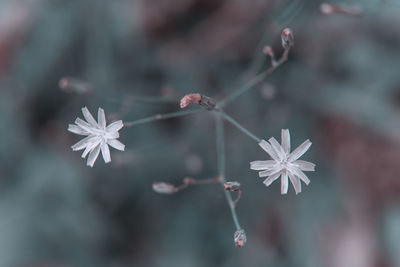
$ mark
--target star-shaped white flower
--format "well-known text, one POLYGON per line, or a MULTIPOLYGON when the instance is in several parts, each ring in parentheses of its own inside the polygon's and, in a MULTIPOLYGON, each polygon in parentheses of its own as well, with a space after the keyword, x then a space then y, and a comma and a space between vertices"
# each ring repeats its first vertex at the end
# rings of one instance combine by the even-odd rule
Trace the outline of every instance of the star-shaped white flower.
POLYGON ((126 146, 119 141, 118 142, 119 135, 119 131, 123 126, 122 120, 116 121, 107 126, 106 125, 106 119, 104 111, 101 107, 98 110, 98 122, 94 119, 92 115, 86 107, 82 107, 82 112, 86 121, 79 118, 75 119, 75 124, 69 124, 68 131, 80 135, 88 136, 83 139, 71 147, 73 151, 76 151, 85 149, 81 156, 84 158, 89 154, 87 161, 87 166, 93 167, 94 164, 101 150, 105 163, 111 162, 110 151, 108 145, 109 145, 123 152, 126 146))
POLYGON ((250 162, 250 168, 254 170, 260 170, 259 175, 261 177, 267 177, 263 183, 268 186, 281 176, 281 194, 286 194, 289 186, 288 180, 289 178, 294 187, 296 194, 301 193, 301 180, 307 185, 311 182, 303 172, 304 171, 315 171, 315 164, 298 159, 308 150, 312 143, 308 139, 304 142, 292 152, 290 154, 290 137, 289 130, 282 129, 281 134, 281 143, 280 145, 274 137, 269 139, 269 143, 263 139, 259 143, 260 147, 269 154, 272 159, 273 160, 257 161, 250 162))

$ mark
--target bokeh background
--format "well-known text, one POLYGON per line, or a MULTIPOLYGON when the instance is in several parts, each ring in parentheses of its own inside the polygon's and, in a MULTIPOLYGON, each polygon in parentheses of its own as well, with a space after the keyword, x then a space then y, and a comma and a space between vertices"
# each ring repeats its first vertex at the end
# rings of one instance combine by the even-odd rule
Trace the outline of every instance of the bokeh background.
POLYGON ((344 14, 323 14, 320 10, 321 0, 117 0, 111 1, 89 0, 0 0, 0 267, 133 266, 260 266, 355 267, 400 266, 400 27, 400 4, 394 0, 333 1, 328 3, 356 6, 363 16, 344 14), (227 112, 261 138, 279 137, 281 128, 290 128, 294 147, 309 137, 314 144, 304 158, 317 164, 316 172, 308 174, 312 182, 297 197, 291 187, 288 195, 281 196, 279 181, 266 189, 256 172, 249 170, 249 161, 267 158, 256 143, 226 123, 227 177, 242 184, 243 196, 237 207, 239 219, 247 234, 248 242, 241 250, 235 247, 233 241, 234 226, 221 188, 217 185, 198 185, 168 197, 152 191, 152 183, 159 180, 179 185, 183 177, 208 178, 217 176, 214 120, 212 114, 206 113, 126 128, 121 131, 121 141, 126 144, 126 152, 112 151, 112 163, 105 165, 100 157, 93 168, 88 168, 79 153, 69 149, 80 138, 66 131, 68 124, 81 117, 80 108, 87 105, 94 114, 99 106, 104 108, 110 119, 134 120, 155 114, 177 111, 179 98, 190 92, 199 92, 219 100, 231 93, 248 79, 269 66, 269 60, 262 52, 263 45, 271 45, 277 54, 281 54, 280 33, 285 26, 293 29, 296 44, 287 61, 270 77, 230 105, 227 112), (62 77, 73 77, 82 81, 84 90, 79 92, 62 91, 57 84, 62 77))

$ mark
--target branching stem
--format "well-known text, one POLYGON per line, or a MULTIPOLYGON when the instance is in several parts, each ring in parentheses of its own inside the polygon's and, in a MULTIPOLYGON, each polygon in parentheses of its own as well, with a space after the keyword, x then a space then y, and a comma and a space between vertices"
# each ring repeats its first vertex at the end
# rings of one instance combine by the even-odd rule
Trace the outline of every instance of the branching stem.
POLYGON ((252 133, 227 114, 224 112, 220 110, 218 111, 222 116, 222 117, 228 121, 230 123, 249 137, 258 143, 261 142, 261 139, 252 133))
POLYGON ((280 59, 276 61, 273 57, 271 60, 271 67, 266 70, 267 71, 262 72, 253 78, 245 84, 237 89, 233 93, 229 95, 219 103, 218 107, 222 109, 232 102, 244 93, 246 92, 261 82, 268 76, 274 72, 277 68, 285 62, 287 61, 290 49, 285 49, 280 59))
POLYGON ((195 109, 193 110, 184 110, 170 113, 162 114, 157 114, 152 116, 137 120, 129 122, 124 123, 124 126, 127 127, 131 127, 137 125, 165 119, 174 118, 183 116, 198 113, 204 111, 204 109, 195 109))
POLYGON ((216 140, 217 154, 218 170, 218 174, 220 178, 219 182, 220 182, 222 188, 227 201, 230 208, 231 213, 236 229, 239 230, 241 229, 236 212, 235 203, 232 199, 231 193, 224 189, 225 177, 225 159, 224 136, 224 126, 221 114, 216 112, 216 140))

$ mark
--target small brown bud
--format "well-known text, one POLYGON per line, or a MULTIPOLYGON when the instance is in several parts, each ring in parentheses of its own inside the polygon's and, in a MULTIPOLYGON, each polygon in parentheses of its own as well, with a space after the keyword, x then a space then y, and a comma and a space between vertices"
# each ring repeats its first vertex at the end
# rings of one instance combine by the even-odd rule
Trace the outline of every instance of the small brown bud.
POLYGON ((243 247, 246 242, 247 242, 247 238, 244 230, 242 229, 238 230, 237 230, 234 235, 234 240, 236 247, 243 247))
POLYGON ((180 106, 181 108, 185 108, 187 106, 191 103, 196 103, 204 107, 208 110, 212 110, 215 108, 216 104, 216 103, 212 98, 202 95, 195 93, 197 94, 190 94, 186 95, 182 98, 180 102, 180 106))
POLYGON ((173 185, 168 183, 160 182, 156 182, 154 183, 153 183, 152 187, 155 192, 162 194, 172 194, 177 192, 179 190, 173 185))
POLYGON ((285 50, 287 50, 294 46, 294 38, 292 30, 288 28, 285 28, 282 32, 281 36, 282 46, 285 50))
POLYGON ((239 182, 235 181, 231 182, 225 182, 224 185, 224 189, 228 191, 239 191, 241 186, 239 182))
POLYGON ((182 98, 180 102, 180 106, 181 108, 185 108, 187 106, 191 103, 195 103, 199 104, 202 98, 202 96, 200 94, 196 93, 194 94, 190 94, 186 95, 182 98))

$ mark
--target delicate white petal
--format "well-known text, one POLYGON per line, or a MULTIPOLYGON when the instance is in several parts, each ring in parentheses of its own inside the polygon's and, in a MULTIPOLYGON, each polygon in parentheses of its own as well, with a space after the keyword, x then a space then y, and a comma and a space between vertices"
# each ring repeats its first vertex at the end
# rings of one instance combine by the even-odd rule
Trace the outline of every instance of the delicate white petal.
POLYGON ((288 129, 282 129, 281 132, 281 145, 284 151, 287 155, 290 153, 290 134, 288 129))
POLYGON ((104 110, 101 108, 99 108, 98 111, 98 124, 101 129, 105 130, 106 126, 106 119, 104 110))
POLYGON ((276 179, 278 179, 281 174, 279 171, 278 173, 276 173, 266 178, 263 182, 266 186, 268 186, 273 183, 276 179))
POLYGON ((86 130, 86 129, 90 129, 93 127, 91 126, 90 125, 90 124, 80 118, 76 118, 75 123, 77 125, 80 127, 81 127, 86 130))
POLYGON ((290 171, 300 179, 307 185, 311 182, 310 181, 309 179, 300 169, 296 168, 291 168, 290 171))
POLYGON ((315 164, 312 163, 307 161, 299 160, 297 160, 291 163, 293 164, 301 170, 304 171, 315 171, 315 164))
POLYGON ((114 148, 118 150, 123 151, 125 150, 125 145, 123 144, 119 141, 115 139, 110 139, 106 141, 108 142, 107 143, 114 148))
POLYGON ((250 162, 250 169, 255 170, 264 170, 273 167, 276 163, 276 161, 272 160, 266 160, 262 161, 256 161, 250 162))
POLYGON ((288 175, 286 171, 284 171, 281 176, 281 194, 287 194, 288 190, 288 185, 289 187, 288 180, 288 175))
POLYGON ((107 143, 103 143, 101 146, 101 150, 103 158, 105 163, 109 163, 111 160, 109 147, 108 147, 107 143))
POLYGON ((267 141, 263 140, 262 140, 258 143, 261 148, 266 152, 275 160, 279 160, 279 158, 277 154, 272 147, 267 141))
POLYGON ((89 135, 90 133, 81 127, 73 124, 69 124, 68 127, 68 131, 69 131, 76 134, 81 135, 89 135))
POLYGON ((107 132, 114 132, 118 131, 123 127, 123 123, 122 120, 117 120, 119 121, 116 121, 107 126, 106 129, 107 132))
POLYGON ((301 192, 301 184, 300 179, 296 176, 294 176, 289 173, 289 178, 295 190, 296 195, 297 194, 301 192))
POLYGON ((94 149, 93 148, 92 146, 87 146, 81 156, 83 158, 85 158, 90 151, 94 149))
POLYGON ((277 168, 271 168, 273 169, 264 170, 259 172, 259 177, 265 177, 273 175, 277 173, 280 173, 281 171, 281 169, 277 168))
POLYGON ((288 161, 292 161, 296 160, 306 152, 310 147, 312 143, 311 143, 309 139, 308 139, 305 141, 290 154, 288 158, 288 161))
POLYGON ((279 160, 285 159, 286 157, 286 155, 282 147, 281 146, 274 137, 271 137, 269 140, 269 141, 279 158, 279 160))
POLYGON ((88 143, 88 144, 81 156, 83 158, 85 158, 89 152, 91 152, 98 144, 99 146, 100 141, 98 137, 93 138, 93 141, 89 142, 88 143))
POLYGON ((82 113, 84 116, 84 117, 86 120, 90 125, 91 126, 95 128, 99 127, 98 126, 98 125, 91 113, 89 111, 87 107, 83 107, 82 109, 82 113))
POLYGON ((90 136, 88 136, 81 140, 77 143, 72 146, 71 147, 73 151, 78 151, 83 149, 89 144, 91 143, 89 142, 92 137, 90 136))
POLYGON ((100 152, 100 145, 97 145, 89 154, 88 158, 87 163, 88 166, 93 167, 94 164, 100 152))
POLYGON ((105 135, 106 138, 109 139, 115 139, 120 137, 119 133, 118 132, 114 132, 108 133, 108 131, 105 135))

